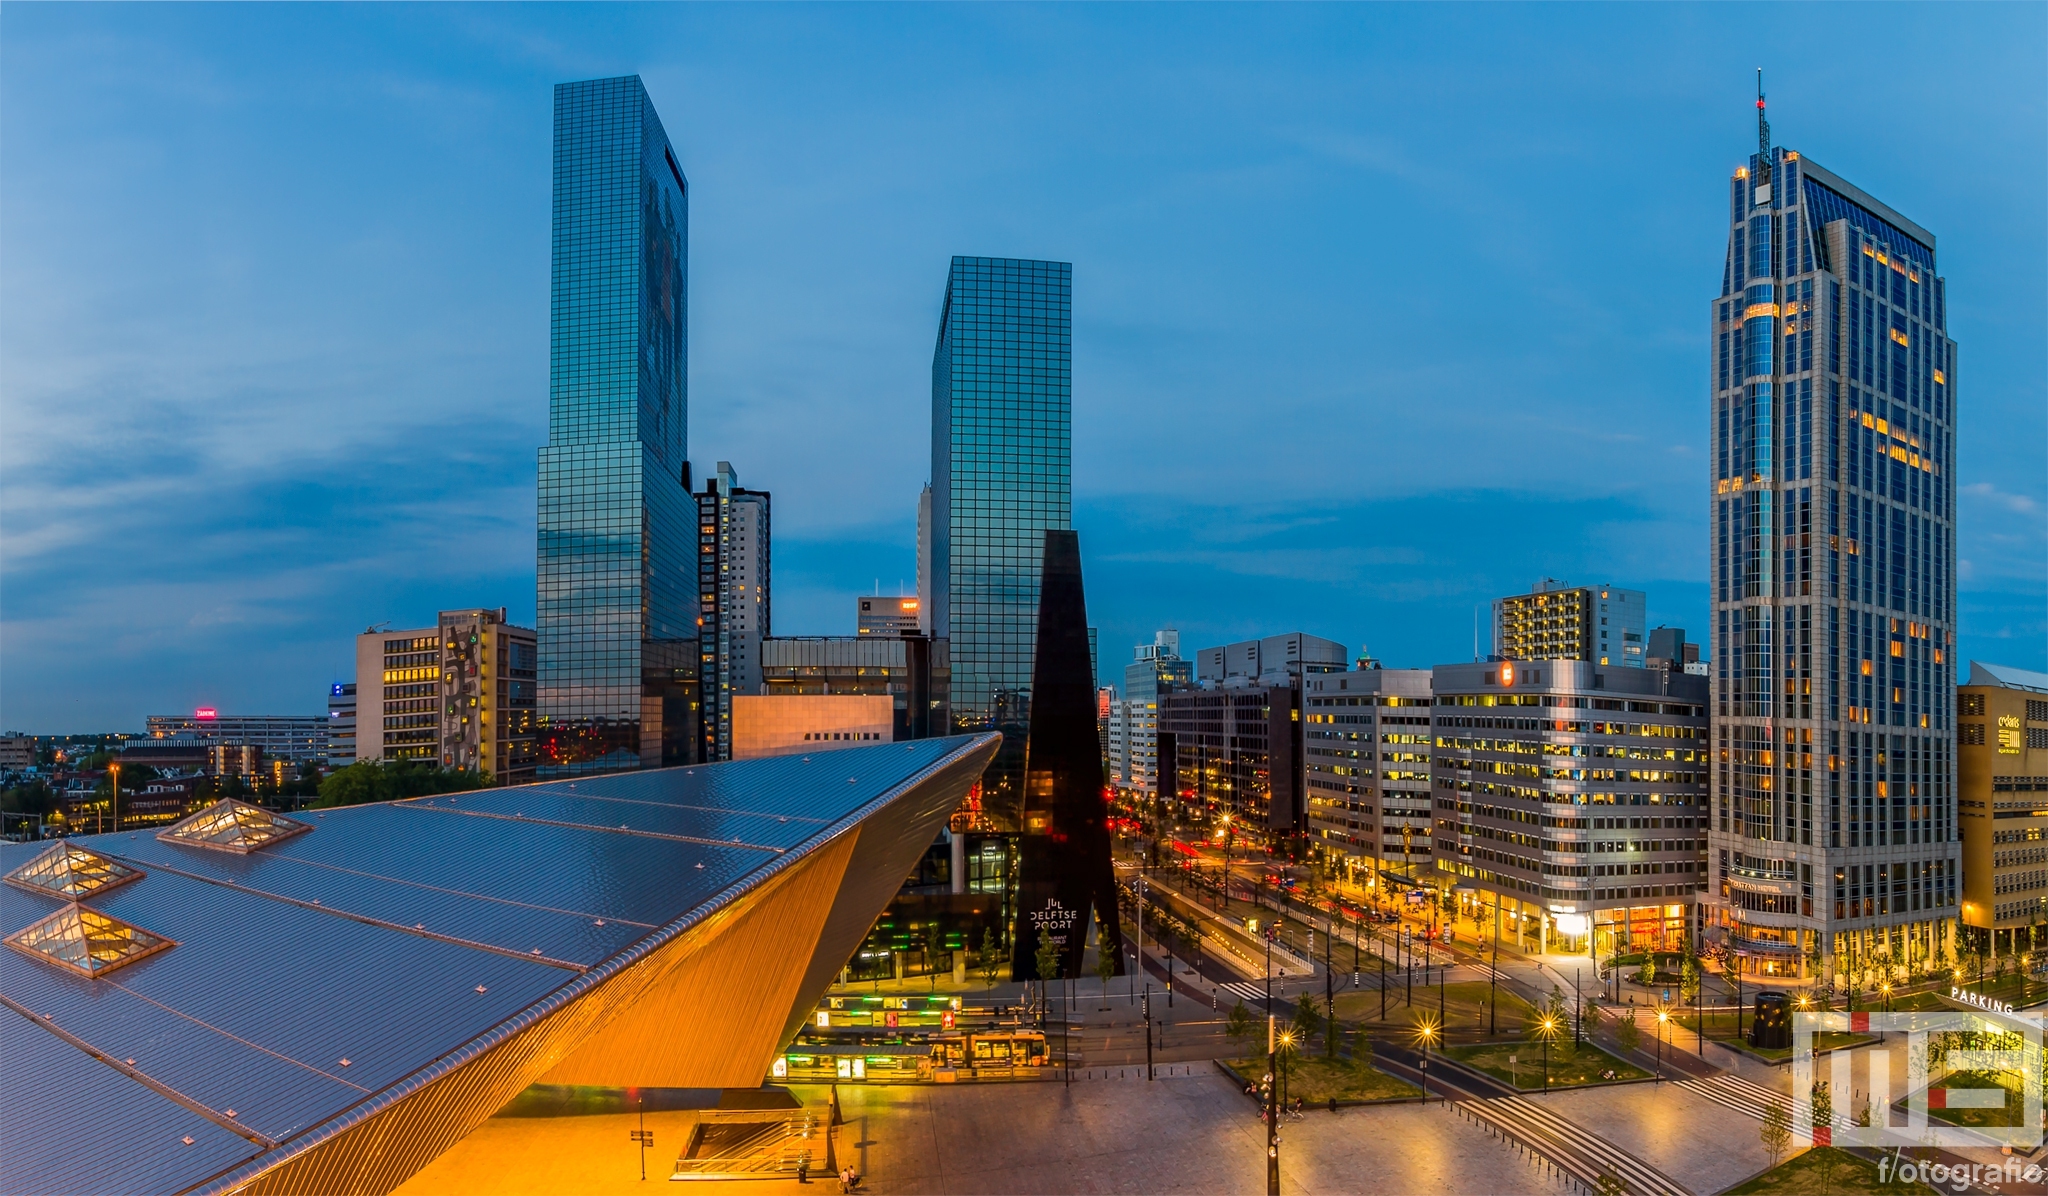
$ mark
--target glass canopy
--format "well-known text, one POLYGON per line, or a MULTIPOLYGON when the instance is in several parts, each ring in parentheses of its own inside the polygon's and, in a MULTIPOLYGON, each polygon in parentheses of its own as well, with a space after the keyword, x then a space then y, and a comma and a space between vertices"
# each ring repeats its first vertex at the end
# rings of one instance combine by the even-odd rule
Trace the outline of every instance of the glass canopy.
POLYGON ((31 891, 76 900, 142 877, 142 871, 85 848, 68 843, 59 843, 5 875, 6 881, 31 891))
POLYGON ((308 824, 239 800, 229 798, 221 800, 158 834, 157 838, 162 841, 246 854, 313 828, 308 824))
POLYGON ((3 940, 8 946, 94 979, 122 966, 175 945, 169 940, 74 902, 3 940))

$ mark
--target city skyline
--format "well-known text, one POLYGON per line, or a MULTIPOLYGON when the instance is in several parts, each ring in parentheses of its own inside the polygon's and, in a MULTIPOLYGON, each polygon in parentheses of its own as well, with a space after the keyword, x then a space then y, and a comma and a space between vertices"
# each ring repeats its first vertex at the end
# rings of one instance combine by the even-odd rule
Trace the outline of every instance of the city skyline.
MULTIPOLYGON (((218 40, 206 19, 159 14, 132 20, 14 10, 5 17, 10 172, 0 187, 8 389, 0 724, 40 732, 121 729, 160 709, 317 710, 363 625, 472 604, 511 604, 513 623, 530 623, 530 496, 545 399, 546 78, 642 72, 686 174, 718 195, 699 215, 697 443, 777 494, 777 630, 848 634, 845 597, 913 579, 922 404, 937 270, 950 254, 1028 255, 1075 262, 1074 519, 1088 546, 1103 678, 1163 624, 1202 644, 1298 625, 1411 667, 1465 659, 1475 606, 1546 575, 1646 589, 1650 616, 1709 642, 1699 414, 1710 358, 1695 312, 1718 264, 1698 183, 1741 162, 1749 54, 1717 29, 1674 81, 1648 86, 1618 53, 1698 14, 1606 21, 1588 81, 1524 72, 1551 92, 1480 136, 1446 128, 1454 98, 1429 82, 1426 104, 1391 93, 1400 121, 1304 125, 1300 104, 1252 93, 1218 148, 1176 168, 1113 168, 1070 108, 1040 137, 1006 126, 996 140, 1027 164, 1071 154, 1108 200, 1043 188, 1002 195, 1011 167, 986 158, 940 172, 923 156, 825 160, 783 176, 813 143, 788 121, 819 108, 780 107, 688 58, 615 62, 633 21, 745 41, 772 19, 613 16, 592 32, 526 17, 556 41, 527 57, 491 48, 521 24, 498 14, 443 31, 464 49, 440 65, 367 41, 314 58, 324 81, 390 76, 345 103, 255 72, 210 91, 199 85, 264 47, 312 37, 324 18, 267 13, 218 40), (92 285, 72 212, 131 210, 139 194, 87 200, 56 179, 79 148, 126 136, 170 152, 198 137, 225 180, 248 178, 236 150, 259 129, 244 107, 282 93, 348 162, 389 142, 405 162, 453 138, 487 185, 442 195, 436 168, 414 189, 358 189, 290 235, 309 239, 312 283, 356 302, 324 340, 306 322, 338 313, 268 272, 285 227, 230 232, 202 211, 198 168, 160 162, 166 199, 137 224, 184 245, 141 257, 118 288, 92 285), (790 189, 836 182, 863 213, 903 166, 941 181, 946 219, 914 236, 889 226, 876 248, 821 244, 854 217, 790 201, 790 189), (118 55, 176 46, 179 60, 63 119, 48 115, 70 85, 45 72, 119 24, 118 55), (121 363, 83 367, 85 326, 186 326, 165 301, 196 277, 190 310, 253 335, 253 351, 202 334, 160 362, 153 331, 121 363), (770 334, 762 289, 792 278, 753 204, 814 253, 793 313, 770 334), (1378 222, 1408 221, 1462 283, 1412 281, 1418 246, 1361 236, 1341 214, 1355 200, 1378 222), (1548 205, 1549 161, 1599 181, 1601 219, 1548 205), (1303 231, 1246 230, 1194 247, 1217 217, 1254 212, 1303 231), (455 216, 515 237, 481 271, 455 216), (1473 319, 1505 329, 1485 350, 1423 327, 1473 319), (1650 116, 1572 107, 1601 86, 1629 91, 1650 116), (1656 119, 1679 121, 1668 145, 1629 136, 1656 119), (427 233, 451 234, 448 249, 398 263, 427 233), (184 125, 136 110, 159 91, 184 125), (439 429, 459 425, 476 439, 448 454, 439 429), (1628 168, 1613 172, 1597 147, 1625 142, 1628 168), (776 135, 744 153, 733 139, 764 124, 776 135), (1589 388, 1570 386, 1583 357, 1603 362, 1589 388), (448 312, 405 329, 425 295, 448 312), (1447 206, 1474 246, 1443 241, 1447 206), (427 111, 426 134, 391 123, 427 111)), ((1952 68, 1999 37, 2040 47, 2039 15, 2003 24, 1979 12, 1955 31, 1923 30, 1947 91, 1906 100, 1848 74, 1771 68, 1778 135, 1942 234, 1964 398, 1958 414, 1958 660, 2043 667, 2041 602, 2040 177, 2040 57, 1995 88, 1952 68), (1893 148, 1941 124, 2009 180, 1919 169, 1893 148)), ((1448 17, 1282 19, 1278 27, 1353 35, 1344 58, 1271 33, 1254 40, 1253 78, 1293 61, 1313 94, 1376 33, 1433 43, 1448 17)), ((1152 27, 1131 17, 946 15, 903 24, 926 31, 909 56, 1016 34, 1087 33, 1111 44, 1152 27)), ((1185 39, 1152 61, 1193 74, 1233 23, 1214 15, 1168 23, 1185 39)), ((1184 136, 1179 119, 1117 91, 1118 132, 1184 136)), ((915 129, 915 93, 890 87, 871 101, 886 130, 915 129)), ((324 176, 292 149, 267 194, 283 201, 324 176)), ((998 110, 1025 85, 1008 59, 972 104, 998 110)), ((407 23, 382 15, 358 23, 391 38, 407 23)), ((1045 69, 1074 72, 1089 56, 1071 49, 1045 69)))

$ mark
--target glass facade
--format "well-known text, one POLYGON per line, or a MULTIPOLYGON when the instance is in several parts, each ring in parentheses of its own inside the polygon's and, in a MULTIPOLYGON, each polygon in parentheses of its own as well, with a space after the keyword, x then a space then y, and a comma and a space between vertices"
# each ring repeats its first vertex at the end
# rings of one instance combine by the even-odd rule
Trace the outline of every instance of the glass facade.
POLYGON ((950 639, 952 719, 956 730, 1002 728, 1006 744, 982 782, 980 812, 993 828, 1016 830, 1033 661, 1044 532, 1071 527, 1071 263, 955 256, 951 264, 933 364, 932 565, 934 635, 950 639))
POLYGON ((687 187, 658 116, 637 76, 557 85, 555 113, 549 441, 539 454, 538 510, 539 776, 548 777, 684 762, 692 753, 695 652, 694 503, 688 493, 686 453, 687 187))
POLYGON ((1945 282, 1936 273, 1934 236, 1795 152, 1778 147, 1752 157, 1729 183, 1729 230, 1722 291, 1711 307, 1712 570, 1715 746, 1711 926, 1747 971, 1784 975, 1830 974, 1886 958, 1918 968, 1949 951, 1959 892, 1954 780, 1954 454, 1956 346, 1945 330, 1945 282))

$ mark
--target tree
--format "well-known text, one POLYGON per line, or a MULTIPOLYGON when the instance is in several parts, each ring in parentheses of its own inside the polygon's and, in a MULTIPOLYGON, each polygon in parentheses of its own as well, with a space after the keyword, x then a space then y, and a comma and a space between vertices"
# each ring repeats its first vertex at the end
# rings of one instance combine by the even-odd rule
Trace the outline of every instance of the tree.
POLYGON ((1001 966, 995 934, 993 928, 985 928, 980 954, 980 971, 986 987, 992 988, 1001 966))
POLYGON ((1813 1139, 1821 1148, 1816 1155, 1822 1182, 1823 1196, 1829 1196, 1838 1157, 1831 1144, 1831 1136, 1827 1142, 1821 1141, 1823 1131, 1831 1132, 1834 1118, 1831 1092, 1827 1081, 1817 1081, 1812 1085, 1810 1100, 1810 1119, 1813 1139))
POLYGON ((935 992, 938 958, 944 951, 944 935, 939 923, 935 920, 926 924, 925 931, 925 963, 932 990, 935 992))
POLYGON ((1641 1033, 1632 1009, 1624 1013, 1618 1011, 1618 1020, 1616 1030, 1616 1040, 1624 1051, 1632 1052, 1640 1045, 1641 1033))
POLYGON ((1103 1009, 1108 1010, 1107 984, 1118 973, 1118 959, 1105 942, 1103 937, 1098 933, 1097 944, 1097 958, 1094 971, 1102 986, 1103 1009))
POLYGON ((1596 1181, 1595 1188, 1596 1196, 1626 1196, 1628 1190, 1626 1184, 1611 1172, 1601 1174, 1596 1181))
POLYGON ((1041 1011, 1053 991, 1053 981, 1059 978, 1059 946, 1045 930, 1038 930, 1038 950, 1032 951, 1032 963, 1038 967, 1038 996, 1041 1011))
POLYGON ((1305 1046, 1313 1036, 1323 1032, 1324 1022, 1318 1002, 1312 994, 1304 994, 1297 1003, 1292 1021, 1292 1025, 1301 1044, 1305 1046))
POLYGON ((1370 1037, 1362 1028, 1355 1032, 1353 1037, 1352 1058, 1353 1065, 1358 1068, 1368 1070, 1372 1068, 1374 1063, 1374 1048, 1370 1037))
POLYGON ((1645 950, 1642 967, 1636 978, 1637 982, 1645 987, 1654 986, 1657 976, 1655 950, 1645 950))
POLYGON ((1682 1003, 1691 1003, 1697 999, 1702 979, 1702 975, 1698 958, 1688 952, 1684 958, 1680 975, 1680 998, 1682 1003))
POLYGON ((1226 1017, 1225 1024, 1226 1034, 1243 1049, 1243 1041, 1251 1035, 1253 1028, 1253 1020, 1242 998, 1240 998, 1226 1017))
MULTIPOLYGON (((470 770, 446 769, 425 761, 400 760, 396 761, 362 761, 330 773, 319 785, 319 797, 312 805, 323 808, 380 802, 480 789, 492 784, 488 774, 470 770)), ((227 797, 228 782, 239 781, 234 777, 223 778, 223 795, 227 797)))
POLYGON ((1769 1154, 1774 1167, 1791 1142, 1790 1120, 1786 1105, 1782 1102, 1772 1101, 1767 1104, 1764 1118, 1759 1131, 1761 1143, 1769 1154))

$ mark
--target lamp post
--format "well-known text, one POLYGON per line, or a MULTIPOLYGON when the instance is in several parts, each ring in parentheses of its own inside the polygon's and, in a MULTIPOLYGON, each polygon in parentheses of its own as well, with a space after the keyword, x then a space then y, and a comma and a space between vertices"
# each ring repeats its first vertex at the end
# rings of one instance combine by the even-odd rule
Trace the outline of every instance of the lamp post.
POLYGON ((629 1136, 639 1146, 641 1178, 642 1182, 646 1181, 645 1159, 646 1151, 654 1144, 654 1133, 644 1128, 644 1097, 636 1093, 636 1102, 638 1106, 639 1127, 629 1132, 629 1136))
POLYGON ((1543 1093, 1547 1096, 1548 1086, 1548 1054, 1551 1042, 1557 1031, 1556 1019, 1552 1016, 1546 1015, 1539 1024, 1543 1046, 1543 1093))
POLYGON ((1437 1027, 1426 1022, 1418 1025, 1416 1032, 1423 1049, 1423 1057, 1420 1070, 1422 1081, 1422 1102, 1426 1104, 1428 1095, 1427 1090, 1427 1073, 1429 1058, 1429 1049, 1438 1032, 1437 1027))
POLYGON ((1667 1007, 1660 1003, 1656 1010, 1656 1016, 1658 1040, 1658 1075, 1660 1082, 1663 1077, 1662 1049, 1666 1024, 1669 1019, 1669 1011, 1667 1007))
POLYGON ((1267 1196, 1280 1196, 1277 1121, 1277 1089, 1276 1082, 1277 1028, 1274 1018, 1269 1009, 1268 1022, 1268 1070, 1266 1078, 1266 1123, 1268 1156, 1267 1165, 1267 1196))

